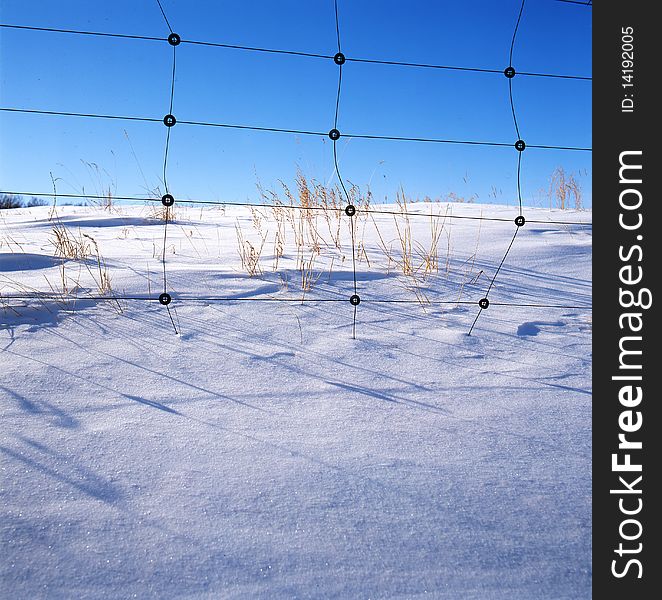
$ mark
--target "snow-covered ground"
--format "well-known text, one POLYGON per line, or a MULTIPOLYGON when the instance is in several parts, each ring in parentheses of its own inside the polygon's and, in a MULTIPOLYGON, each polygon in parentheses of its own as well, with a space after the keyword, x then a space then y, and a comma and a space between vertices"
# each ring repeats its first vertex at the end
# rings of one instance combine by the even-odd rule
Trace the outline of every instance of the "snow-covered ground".
POLYGON ((64 302, 51 296, 27 301, 6 296, 67 291, 82 297, 107 293, 106 273, 114 295, 156 298, 163 290, 163 224, 150 208, 60 207, 54 219, 49 207, 0 211, 0 476, 0 598, 307 598, 578 599, 590 597, 591 318, 591 239, 590 226, 545 224, 546 220, 591 221, 591 213, 526 209, 527 223, 519 232, 471 336, 466 335, 515 230, 513 206, 410 204, 410 221, 384 214, 360 215, 356 223, 358 294, 356 339, 352 339, 352 257, 347 216, 319 210, 302 222, 300 211, 285 211, 279 220, 267 209, 176 207, 175 222, 168 225, 166 251, 170 312, 154 300, 64 302), (81 260, 55 258, 54 229, 63 228, 88 254, 81 260), (261 254, 254 277, 249 277, 239 257, 238 229, 250 261, 250 245, 261 254), (431 209, 441 214, 497 217, 506 221, 426 218, 431 209), (414 276, 404 274, 402 244, 410 235, 414 276), (198 300, 192 298, 301 299, 312 302, 198 300), (511 307, 500 303, 558 305, 578 308, 511 307), (280 225, 284 254, 276 258, 280 225))

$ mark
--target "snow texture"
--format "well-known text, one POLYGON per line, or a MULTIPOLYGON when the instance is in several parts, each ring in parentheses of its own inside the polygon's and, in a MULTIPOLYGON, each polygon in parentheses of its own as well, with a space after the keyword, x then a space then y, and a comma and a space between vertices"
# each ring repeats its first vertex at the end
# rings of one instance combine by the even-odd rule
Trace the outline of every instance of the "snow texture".
MULTIPOLYGON (((258 275, 250 278, 240 265, 236 226, 257 246, 259 237, 249 208, 205 209, 177 206, 165 249, 176 336, 166 308, 154 301, 18 300, 7 296, 67 290, 80 296, 95 295, 100 266, 93 247, 87 259, 54 258, 53 225, 58 223, 81 241, 94 238, 116 294, 155 297, 162 291, 163 225, 147 207, 122 207, 111 212, 89 207, 61 207, 54 222, 49 207, 0 211, 0 407, 3 426, 0 438, 0 597, 13 599, 66 598, 395 598, 576 600, 590 597, 591 437, 590 328, 591 234, 591 226, 546 224, 548 220, 590 221, 591 213, 531 209, 489 295, 491 302, 467 337, 478 306, 515 230, 513 207, 419 203, 408 207, 415 212, 505 218, 505 222, 444 219, 437 272, 413 280, 396 265, 400 245, 392 215, 357 220, 357 235, 367 251, 357 262, 358 292, 356 340, 351 338, 353 309, 348 302, 274 302, 181 300, 185 297, 301 298, 301 276, 291 238, 274 272, 274 217, 265 209, 260 227, 267 237, 258 275), (422 294, 429 300, 472 301, 467 304, 377 303, 377 299, 415 300, 422 294), (505 307, 498 303, 564 305, 578 308, 505 307), (383 247, 393 249, 390 265, 383 247)), ((341 249, 334 247, 322 215, 318 227, 330 245, 313 258, 313 285, 304 298, 348 299, 354 282, 344 214, 341 249)), ((412 239, 424 246, 430 242, 430 218, 411 217, 412 239)))

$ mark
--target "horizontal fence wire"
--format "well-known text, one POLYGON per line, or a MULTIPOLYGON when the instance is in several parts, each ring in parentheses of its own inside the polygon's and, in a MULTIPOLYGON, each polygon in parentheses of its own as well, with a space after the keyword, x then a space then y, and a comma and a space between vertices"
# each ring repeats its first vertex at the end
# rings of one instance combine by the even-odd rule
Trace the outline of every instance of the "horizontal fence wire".
MULTIPOLYGON (((503 69, 458 66, 413 62, 355 57, 345 57, 345 61, 361 63, 408 67, 495 74, 503 75, 503 69)), ((331 60, 335 55, 301 51, 256 47, 197 40, 190 40, 182 38, 180 43, 203 46, 247 51, 297 56, 331 60)), ((0 28, 82 35, 123 39, 168 42, 168 37, 160 37, 77 30, 6 24, 0 24, 0 28)), ((542 77, 591 81, 592 77, 586 76, 552 73, 524 72, 518 72, 518 75, 530 77, 542 77)))
POLYGON ((583 1, 577 0, 556 0, 557 2, 561 2, 570 4, 581 5, 587 7, 592 7, 592 0, 583 1))
MULTIPOLYGON (((419 142, 464 145, 503 147, 513 147, 514 143, 506 142, 467 140, 398 136, 371 134, 340 133, 339 137, 375 140, 419 142)), ((130 121, 163 123, 163 118, 85 113, 9 107, 0 107, 0 111, 8 112, 103 119, 110 119, 130 121)), ((176 124, 233 129, 281 133, 328 137, 330 132, 278 128, 241 124, 233 124, 186 120, 177 120, 176 124)), ((550 150, 583 151, 591 152, 593 148, 587 147, 568 146, 537 144, 527 144, 527 148, 550 150)))
MULTIPOLYGON (((407 210, 392 210, 369 208, 357 206, 355 211, 358 213, 420 218, 472 220, 491 222, 513 222, 513 218, 499 217, 490 217, 470 215, 459 215, 441 212, 411 212, 407 210)), ((259 203, 228 201, 217 201, 198 199, 183 199, 177 198, 176 203, 182 204, 248 207, 258 209, 291 209, 303 211, 314 211, 345 212, 345 207, 304 206, 295 204, 259 203)), ((527 219, 527 223, 546 225, 552 225, 567 226, 571 225, 592 227, 592 221, 584 221, 527 219)), ((86 194, 74 194, 57 192, 56 198, 88 200, 107 200, 109 196, 86 194)), ((113 195, 111 199, 121 201, 161 203, 163 198, 132 196, 119 196, 113 195)), ((32 192, 23 192, 4 190, 0 190, 0 194, 15 196, 38 197, 54 197, 54 193, 32 192)), ((444 201, 430 203, 433 204, 447 205, 444 201)), ((413 202, 409 206, 415 206, 419 203, 413 202)))
MULTIPOLYGON (((111 301, 133 301, 160 302, 159 296, 105 295, 88 295, 53 294, 37 292, 32 294, 0 294, 0 302, 11 300, 48 300, 64 302, 71 302, 92 301, 96 302, 111 301)), ((348 298, 311 298, 307 297, 289 298, 278 298, 274 297, 262 298, 256 298, 225 296, 177 296, 173 297, 179 302, 221 302, 225 303, 242 302, 279 302, 300 304, 331 303, 349 303, 348 298)), ((476 301, 464 300, 416 300, 373 298, 367 296, 361 296, 361 304, 398 304, 427 306, 428 305, 477 305, 476 301)), ((508 307, 592 310, 591 305, 581 304, 573 305, 567 304, 526 303, 510 302, 491 302, 490 305, 508 307)))

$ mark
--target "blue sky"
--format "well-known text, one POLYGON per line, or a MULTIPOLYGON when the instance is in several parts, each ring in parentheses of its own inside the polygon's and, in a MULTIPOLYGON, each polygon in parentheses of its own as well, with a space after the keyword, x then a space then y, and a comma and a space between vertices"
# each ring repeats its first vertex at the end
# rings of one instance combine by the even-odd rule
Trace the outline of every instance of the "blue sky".
MULTIPOLYGON (((162 118, 168 108, 173 48, 166 43, 4 29, 0 29, 0 106, 35 109, 162 118)), ((147 189, 163 188, 162 169, 166 128, 162 124, 127 122, 0 112, 0 189, 29 192, 50 192, 52 172, 60 193, 96 193, 110 186, 116 195, 143 196, 147 189)), ((173 112, 178 119, 328 132, 333 123, 338 67, 330 60, 180 44, 177 49, 177 73, 173 112)), ((510 142, 516 139, 508 98, 508 80, 501 74, 446 71, 348 62, 344 65, 338 129, 350 133, 510 142)), ((505 68, 521 0, 453 2, 370 0, 339 0, 341 44, 345 56, 499 69, 505 68)), ((168 184, 175 197, 207 200, 258 201, 257 182, 269 189, 293 180, 298 169, 321 182, 334 181, 332 146, 329 138, 177 125, 171 131, 168 184)), ((410 198, 445 198, 449 194, 479 202, 516 203, 516 149, 371 140, 342 137, 337 145, 343 179, 372 190, 375 200, 393 200, 401 187, 410 198)), ((333 0, 267 2, 161 0, 173 29, 185 39, 330 54, 337 52, 333 0)), ((552 0, 526 0, 512 60, 516 70, 591 76, 591 9, 552 0)), ((591 147, 591 82, 516 76, 512 86, 522 138, 529 144, 591 147)), ((117 0, 113 2, 4 0, 0 5, 0 23, 165 37, 169 32, 155 0, 117 0)), ((550 175, 559 166, 580 181, 586 206, 591 206, 591 152, 528 149, 522 155, 522 191, 525 204, 546 206, 550 175)))

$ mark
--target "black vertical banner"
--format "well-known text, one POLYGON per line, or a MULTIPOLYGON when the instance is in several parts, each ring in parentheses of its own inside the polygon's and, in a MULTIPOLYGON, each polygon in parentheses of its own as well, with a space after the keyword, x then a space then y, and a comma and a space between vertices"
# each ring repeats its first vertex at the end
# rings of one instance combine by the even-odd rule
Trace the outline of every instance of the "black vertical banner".
POLYGON ((637 0, 622 2, 599 2, 593 7, 594 33, 594 123, 593 156, 594 282, 593 519, 593 598, 658 599, 662 585, 659 519, 661 471, 662 461, 659 382, 662 365, 654 314, 661 301, 658 281, 662 278, 659 211, 662 170, 656 159, 662 109, 662 97, 652 88, 661 88, 659 63, 662 53, 656 43, 662 36, 659 21, 653 14, 654 3, 637 0))

